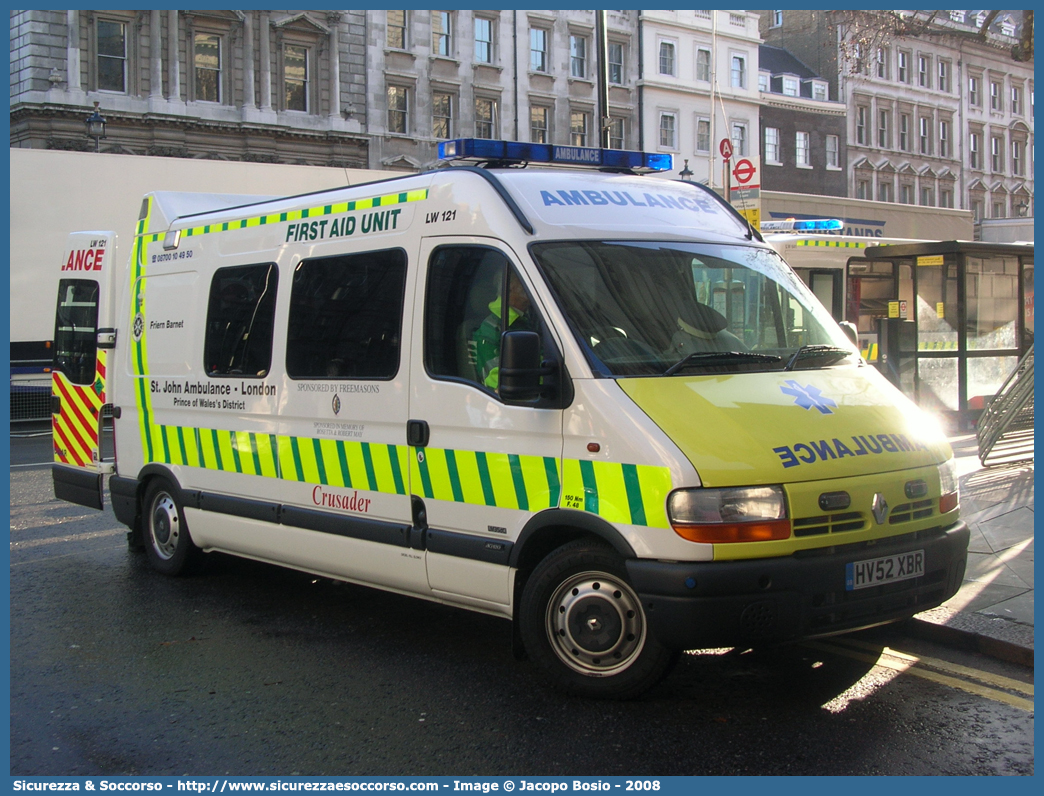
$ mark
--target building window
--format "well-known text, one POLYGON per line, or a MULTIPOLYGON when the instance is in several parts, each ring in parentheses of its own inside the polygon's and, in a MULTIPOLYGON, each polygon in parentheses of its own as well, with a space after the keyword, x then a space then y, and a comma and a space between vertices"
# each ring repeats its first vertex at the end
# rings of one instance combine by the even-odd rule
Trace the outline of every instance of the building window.
POLYGON ((730 85, 735 88, 746 88, 747 84, 746 71, 746 59, 744 56, 732 55, 731 62, 730 85))
POLYGON ((764 155, 766 163, 780 163, 780 132, 778 128, 768 127, 763 128, 764 146, 764 155))
POLYGON ((770 91, 770 77, 769 73, 763 71, 759 71, 758 80, 758 90, 764 92, 770 91))
POLYGON ((1024 171, 1023 166, 1023 158, 1022 154, 1023 146, 1022 142, 1018 141, 1011 141, 1011 152, 1012 174, 1018 176, 1023 176, 1024 171))
POLYGON ((919 150, 920 154, 925 155, 931 154, 930 127, 931 129, 930 119, 926 117, 920 117, 919 122, 919 150))
POLYGON ((622 117, 611 117, 609 128, 609 147, 612 149, 624 149, 626 142, 626 119, 622 117))
POLYGON ((938 153, 940 157, 950 157, 950 123, 944 120, 940 120, 939 125, 939 140, 938 153))
POLYGON ((979 133, 971 133, 969 136, 969 166, 974 169, 980 169, 982 166, 981 155, 981 138, 979 133))
POLYGON ((876 63, 876 74, 879 79, 888 79, 888 62, 889 52, 888 48, 882 47, 878 47, 876 51, 876 55, 875 59, 876 63))
POLYGON ((990 106, 991 110, 1000 112, 1003 111, 1003 107, 1001 89, 1001 84, 996 81, 990 81, 990 106))
POLYGON ((476 132, 476 138, 485 139, 496 139, 497 115, 497 101, 493 99, 480 98, 476 98, 475 102, 476 132))
POLYGON ((432 44, 434 53, 439 56, 448 57, 452 55, 451 26, 451 13, 448 11, 434 11, 432 19, 433 40, 432 44))
POLYGON ((475 62, 491 64, 494 58, 494 24, 492 19, 477 17, 474 20, 474 34, 475 62))
POLYGON ((939 206, 946 208, 953 208, 953 191, 948 189, 940 189, 940 199, 939 206))
POLYGON ((1003 152, 1003 140, 998 137, 991 137, 991 171, 995 173, 1000 173, 1004 171, 1003 152))
POLYGON ((387 47, 393 49, 398 49, 403 50, 407 48, 407 12, 404 10, 389 10, 387 13, 387 47))
POLYGON ((899 148, 903 151, 910 151, 910 143, 909 139, 910 131, 910 116, 907 114, 900 114, 899 119, 899 148))
POLYGON ((749 155, 748 146, 748 132, 746 123, 733 122, 732 127, 732 140, 735 156, 740 157, 745 157, 749 155))
POLYGON ((676 149, 676 115, 672 113, 661 113, 659 124, 659 143, 661 148, 676 149))
POLYGON ((812 98, 815 100, 824 101, 828 101, 828 86, 825 82, 817 81, 812 81, 812 98))
POLYGON ((659 44, 659 73, 663 75, 675 76, 675 44, 671 42, 661 41, 659 44))
POLYGON ((921 187, 921 199, 920 204, 923 206, 934 206, 934 192, 932 188, 928 187, 921 187))
POLYGON ((931 61, 930 56, 922 55, 918 55, 918 86, 925 88, 931 88, 931 61))
POLYGON ((891 202, 893 201, 893 184, 890 182, 881 182, 878 186, 878 201, 891 202))
POLYGON ((992 218, 1005 218, 1004 203, 1001 201, 996 201, 992 203, 992 218))
POLYGON ((799 82, 797 78, 784 76, 782 79, 782 91, 783 95, 788 96, 795 97, 799 95, 799 82))
POLYGON ((825 139, 826 157, 826 167, 833 169, 840 168, 839 161, 839 137, 836 135, 827 135, 825 139))
POLYGON ((127 75, 126 24, 114 21, 98 20, 96 29, 97 43, 97 78, 99 91, 127 92, 127 75))
POLYGON ((797 131, 795 138, 795 162, 798 167, 811 167, 810 152, 810 134, 807 132, 797 131))
POLYGON ((285 45, 283 51, 283 76, 285 95, 285 110, 307 112, 309 109, 309 77, 308 50, 305 46, 293 45, 285 45))
POLYGON ((548 31, 538 28, 532 28, 530 31, 530 69, 535 72, 548 72, 548 31))
POLYGON ((570 35, 570 76, 577 78, 586 78, 587 74, 587 39, 579 35, 570 35))
POLYGON ((710 136, 710 121, 706 118, 701 118, 697 120, 696 129, 696 152, 709 152, 711 143, 710 136))
POLYGON ((951 65, 949 61, 943 60, 938 60, 938 89, 943 92, 949 93, 951 90, 951 65))
POLYGON ((699 48, 696 53, 696 80, 703 82, 710 82, 711 78, 711 53, 709 49, 699 48))
POLYGON ((905 83, 910 83, 909 65, 909 53, 902 51, 898 51, 898 74, 897 76, 898 82, 905 83))
POLYGON ((607 52, 608 78, 610 83, 616 85, 622 85, 624 82, 624 44, 617 42, 609 42, 607 52))
POLYGON ((572 111, 570 114, 570 141, 571 145, 581 147, 588 146, 588 139, 589 123, 590 113, 579 111, 572 111))
POLYGON ((453 121, 453 95, 441 92, 433 92, 432 98, 433 136, 440 139, 448 139, 453 137, 454 126, 453 121))
POLYGON ((888 110, 880 110, 878 121, 878 146, 881 148, 890 148, 891 144, 890 137, 890 115, 888 110))
POLYGON ((771 27, 781 27, 783 24, 783 10, 772 10, 772 23, 771 27))
POLYGON ((221 102, 221 40, 219 36, 213 34, 198 33, 194 35, 194 70, 195 76, 194 87, 196 100, 217 103, 221 102))
POLYGON ((871 199, 871 186, 869 180, 862 179, 857 181, 857 199, 871 199))
POLYGON ((401 86, 390 85, 387 89, 388 107, 388 132, 398 134, 408 134, 408 90, 401 86))
POLYGON ((913 186, 909 184, 904 184, 900 186, 900 203, 905 204, 913 204, 913 186))
POLYGON ((977 107, 981 107, 981 81, 979 77, 973 76, 969 76, 968 86, 969 100, 969 105, 977 107))
POLYGON ((856 111, 856 143, 863 145, 867 144, 866 118, 867 114, 867 108, 863 106, 857 106, 856 111))
POLYGON ((541 106, 531 106, 530 111, 530 138, 531 142, 545 144, 549 143, 549 108, 541 106))
POLYGON ((1022 105, 1021 88, 1012 85, 1011 90, 1010 109, 1012 114, 1016 115, 1020 115, 1022 111, 1022 105))

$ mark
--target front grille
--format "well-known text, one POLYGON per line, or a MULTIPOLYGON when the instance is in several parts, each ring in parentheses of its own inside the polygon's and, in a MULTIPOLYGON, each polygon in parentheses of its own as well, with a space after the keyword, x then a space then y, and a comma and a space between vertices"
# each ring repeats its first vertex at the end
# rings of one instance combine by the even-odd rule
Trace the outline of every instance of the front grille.
POLYGON ((926 499, 896 506, 892 511, 889 518, 889 524, 898 524, 926 518, 932 516, 933 512, 933 499, 926 499))
POLYGON ((795 519, 793 525, 795 537, 803 537, 844 532, 862 530, 866 524, 865 518, 861 512, 845 512, 812 517, 795 519))

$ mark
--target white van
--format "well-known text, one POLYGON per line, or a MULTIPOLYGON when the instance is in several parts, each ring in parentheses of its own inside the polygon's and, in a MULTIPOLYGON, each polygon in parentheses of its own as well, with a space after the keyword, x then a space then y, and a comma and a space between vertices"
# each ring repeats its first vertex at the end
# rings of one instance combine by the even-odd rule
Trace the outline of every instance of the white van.
POLYGON ((664 156, 461 139, 442 145, 445 160, 466 164, 359 186, 280 199, 156 193, 145 196, 135 238, 120 263, 111 232, 73 233, 59 290, 54 388, 55 490, 58 497, 101 508, 105 472, 115 513, 161 573, 195 572, 207 551, 220 551, 513 619, 517 645, 562 691, 593 696, 632 697, 665 676, 680 650, 777 642, 837 633, 911 616, 951 597, 962 582, 968 544, 950 448, 935 424, 870 368, 805 285, 728 205, 702 186, 642 176, 664 156), (116 460, 104 461, 98 443, 98 417, 112 404, 116 460), (584 168, 539 168, 537 162, 585 164, 584 168))

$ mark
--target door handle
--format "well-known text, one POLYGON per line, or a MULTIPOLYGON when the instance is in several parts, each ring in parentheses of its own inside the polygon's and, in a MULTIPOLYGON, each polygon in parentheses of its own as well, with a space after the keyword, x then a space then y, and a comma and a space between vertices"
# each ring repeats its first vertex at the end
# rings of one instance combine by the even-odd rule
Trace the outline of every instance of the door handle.
POLYGON ((430 434, 430 430, 426 421, 420 420, 408 420, 407 425, 407 444, 413 447, 422 448, 427 447, 430 434))

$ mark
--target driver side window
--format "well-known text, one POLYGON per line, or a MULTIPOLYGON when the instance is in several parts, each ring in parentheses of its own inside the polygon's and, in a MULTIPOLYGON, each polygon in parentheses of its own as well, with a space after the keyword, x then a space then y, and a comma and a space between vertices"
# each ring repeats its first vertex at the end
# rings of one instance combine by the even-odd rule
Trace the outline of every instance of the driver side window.
POLYGON ((433 252, 429 268, 425 313, 425 363, 430 374, 436 377, 466 381, 495 392, 499 383, 499 358, 502 333, 509 330, 538 331, 539 322, 527 291, 505 255, 494 249, 478 246, 447 246, 433 252))

